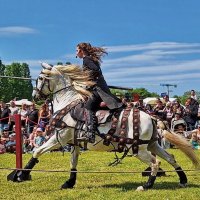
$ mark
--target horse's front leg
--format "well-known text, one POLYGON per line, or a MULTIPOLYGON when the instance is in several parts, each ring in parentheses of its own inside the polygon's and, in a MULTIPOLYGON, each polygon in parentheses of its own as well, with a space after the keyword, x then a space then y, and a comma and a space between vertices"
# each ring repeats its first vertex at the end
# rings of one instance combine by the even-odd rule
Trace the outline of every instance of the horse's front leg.
POLYGON ((80 152, 80 147, 76 146, 75 145, 72 149, 71 161, 70 165, 71 163, 71 170, 69 179, 61 186, 61 189, 69 189, 73 188, 76 182, 77 171, 78 159, 80 152))
MULTIPOLYGON (((24 168, 24 170, 15 170, 12 172, 7 176, 7 180, 10 180, 14 182, 20 182, 24 181, 31 180, 31 175, 30 177, 31 169, 39 162, 38 158, 46 152, 52 150, 57 149, 61 146, 59 141, 58 140, 56 136, 56 134, 54 134, 48 141, 38 148, 37 148, 33 154, 32 158, 29 161, 24 168)), ((63 133, 61 137, 62 145, 64 146, 66 145, 68 140, 67 135, 67 131, 63 133)))

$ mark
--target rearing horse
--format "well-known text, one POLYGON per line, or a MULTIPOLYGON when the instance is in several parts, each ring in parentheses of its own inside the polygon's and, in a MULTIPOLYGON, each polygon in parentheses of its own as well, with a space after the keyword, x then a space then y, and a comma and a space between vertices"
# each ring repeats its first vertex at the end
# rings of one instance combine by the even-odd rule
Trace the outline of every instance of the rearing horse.
MULTIPOLYGON (((24 168, 30 170, 13 171, 8 177, 9 180, 12 175, 12 180, 19 182, 29 180, 31 170, 38 162, 38 158, 44 153, 51 150, 56 149, 67 144, 74 144, 74 148, 71 159, 71 170, 70 177, 61 187, 62 189, 73 188, 76 182, 77 167, 80 148, 74 143, 75 139, 75 127, 77 122, 71 116, 70 110, 84 101, 84 97, 90 95, 86 87, 94 85, 94 83, 89 81, 87 74, 82 71, 80 67, 73 65, 62 66, 58 65, 53 67, 43 63, 42 65, 44 69, 40 73, 36 83, 36 89, 33 93, 34 97, 46 96, 53 94, 54 113, 50 125, 54 134, 50 139, 33 153, 33 156, 24 168)), ((175 160, 174 156, 168 153, 158 144, 156 128, 150 116, 144 112, 140 111, 134 111, 134 108, 129 108, 129 115, 126 115, 127 109, 122 110, 117 117, 112 115, 112 120, 101 124, 98 127, 98 132, 105 136, 107 140, 107 145, 104 145, 103 140, 99 135, 96 135, 96 140, 95 144, 88 144, 88 150, 105 151, 110 151, 118 149, 120 145, 120 142, 126 141, 125 146, 128 151, 137 158, 151 167, 151 174, 145 184, 137 188, 137 190, 145 190, 153 187, 159 167, 160 163, 151 153, 152 153, 162 158, 174 167, 179 177, 181 186, 184 187, 187 183, 187 177, 182 169, 175 160), (122 133, 125 127, 122 128, 124 117, 126 121, 126 132, 124 137, 122 137, 122 133), (135 126, 135 115, 138 116, 137 121, 139 126, 135 126), (110 131, 113 127, 115 131, 111 135, 110 131), (136 129, 137 133, 133 130, 136 129)), ((167 131, 166 130, 164 136, 186 154, 195 166, 199 166, 199 161, 192 148, 187 141, 180 137, 167 131)))

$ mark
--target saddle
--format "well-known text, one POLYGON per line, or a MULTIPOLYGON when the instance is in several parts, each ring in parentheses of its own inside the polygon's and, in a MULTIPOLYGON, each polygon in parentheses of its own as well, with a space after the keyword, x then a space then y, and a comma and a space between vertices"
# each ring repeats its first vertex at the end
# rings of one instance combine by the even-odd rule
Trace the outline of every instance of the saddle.
MULTIPOLYGON (((76 107, 75 107, 71 109, 70 113, 72 118, 77 121, 82 122, 87 122, 87 117, 88 113, 89 113, 87 109, 85 108, 83 103, 78 104, 76 107)), ((98 120, 98 125, 101 124, 103 124, 110 121, 112 117, 113 113, 111 111, 107 110, 99 110, 96 112, 96 116, 98 120)))

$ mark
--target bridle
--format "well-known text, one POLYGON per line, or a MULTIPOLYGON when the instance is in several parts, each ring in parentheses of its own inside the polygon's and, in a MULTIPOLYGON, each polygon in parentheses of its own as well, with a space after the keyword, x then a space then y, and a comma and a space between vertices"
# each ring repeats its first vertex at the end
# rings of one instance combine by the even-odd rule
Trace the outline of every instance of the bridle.
MULTIPOLYGON (((47 76, 42 76, 41 78, 40 74, 36 81, 36 88, 33 90, 37 90, 36 91, 42 99, 45 98, 45 100, 48 96, 49 95, 45 95, 42 91, 44 86, 47 85, 47 87, 49 91, 52 95, 56 94, 62 91, 71 87, 73 86, 70 85, 66 86, 58 90, 54 92, 53 91, 50 86, 50 78, 45 77, 47 76), (41 80, 42 82, 39 88, 38 87, 38 80, 41 80), (47 84, 44 83, 48 82, 47 83, 47 84)), ((41 74, 43 74, 42 71, 41 74)), ((64 84, 66 85, 66 83, 64 84)))

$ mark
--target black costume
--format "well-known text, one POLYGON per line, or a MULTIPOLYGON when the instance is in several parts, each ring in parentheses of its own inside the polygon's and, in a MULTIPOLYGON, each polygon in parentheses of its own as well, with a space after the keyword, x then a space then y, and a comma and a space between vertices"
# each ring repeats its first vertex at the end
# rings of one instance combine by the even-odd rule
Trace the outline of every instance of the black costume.
POLYGON ((96 101, 93 106, 93 104, 91 100, 92 98, 88 100, 87 104, 86 102, 86 107, 89 109, 96 111, 98 106, 101 101, 104 101, 109 109, 116 109, 122 107, 123 104, 122 103, 118 98, 111 93, 103 76, 102 73, 99 63, 92 60, 89 56, 85 56, 83 59, 83 68, 84 72, 86 69, 89 73, 92 81, 96 82, 96 85, 92 88, 93 98, 97 98, 98 102, 96 101), (90 104, 91 102, 91 105, 87 105, 90 104), (99 99, 100 97, 100 101, 99 99))
POLYGON ((91 133, 89 133, 89 140, 90 138, 94 143, 94 137, 96 129, 96 118, 95 113, 98 109, 101 101, 105 102, 108 108, 112 110, 113 109, 117 109, 123 106, 123 103, 115 96, 111 93, 107 84, 102 74, 102 73, 99 62, 97 61, 92 60, 92 58, 86 55, 83 59, 83 70, 89 72, 90 77, 92 81, 96 82, 95 86, 91 88, 92 95, 87 101, 85 105, 85 107, 89 112, 90 113, 88 117, 89 128, 91 133))

